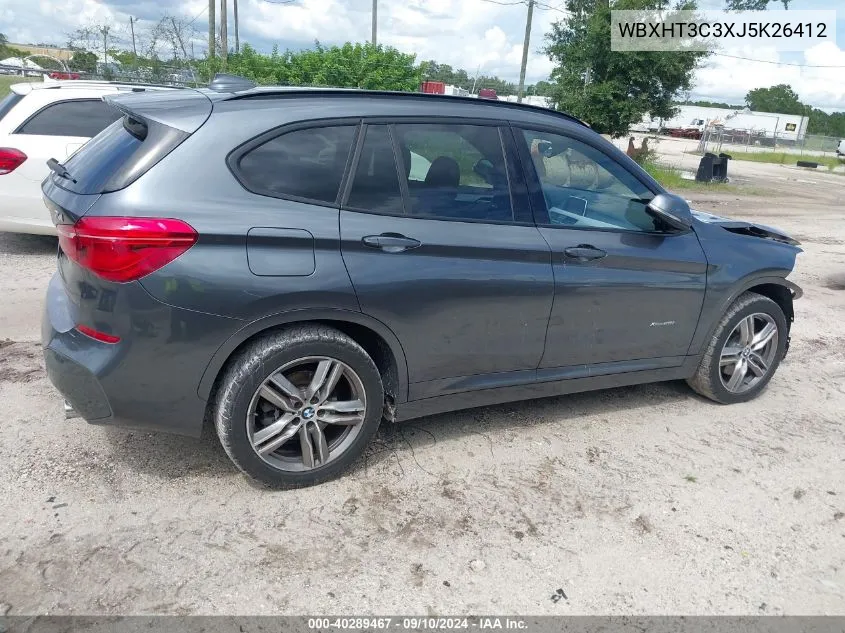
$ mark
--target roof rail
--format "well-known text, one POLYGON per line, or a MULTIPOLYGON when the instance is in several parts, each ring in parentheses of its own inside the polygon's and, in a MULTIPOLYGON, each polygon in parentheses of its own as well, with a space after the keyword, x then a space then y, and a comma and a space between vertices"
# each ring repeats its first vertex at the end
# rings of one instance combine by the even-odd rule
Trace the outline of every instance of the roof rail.
POLYGON ((258 85, 253 81, 237 75, 222 73, 217 73, 209 84, 209 88, 217 92, 227 92, 231 93, 254 89, 258 85))
POLYGON ((495 105, 517 109, 527 109, 548 114, 560 116, 570 121, 591 129, 588 123, 570 114, 544 107, 506 101, 460 96, 413 92, 366 90, 351 88, 312 87, 261 86, 232 96, 225 100, 243 100, 294 96, 298 93, 312 96, 316 93, 335 96, 384 96, 455 101, 493 106, 495 105))

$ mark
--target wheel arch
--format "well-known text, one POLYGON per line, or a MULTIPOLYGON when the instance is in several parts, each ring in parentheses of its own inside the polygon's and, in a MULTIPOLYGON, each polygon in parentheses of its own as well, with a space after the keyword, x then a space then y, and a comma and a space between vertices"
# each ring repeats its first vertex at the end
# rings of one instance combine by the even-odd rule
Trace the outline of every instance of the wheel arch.
POLYGON ((397 337, 387 326, 375 319, 361 313, 335 309, 318 310, 299 310, 267 316, 252 322, 240 329, 221 345, 212 357, 202 376, 198 388, 198 394, 203 400, 210 401, 219 378, 224 372, 227 362, 250 341, 271 331, 295 324, 311 323, 327 325, 344 333, 357 342, 373 359, 382 377, 386 395, 390 396, 395 404, 407 401, 408 385, 408 371, 404 351, 397 337))
MULTIPOLYGON (((697 332, 695 336, 695 349, 700 352, 703 344, 710 339, 725 312, 733 302, 745 292, 754 292, 775 301, 783 311, 790 329, 794 318, 794 311, 793 302, 803 295, 803 290, 797 285, 784 277, 772 275, 758 275, 742 279, 732 287, 725 297, 711 313, 706 329, 700 329, 702 336, 697 332)), ((691 348, 690 353, 694 353, 691 348)))

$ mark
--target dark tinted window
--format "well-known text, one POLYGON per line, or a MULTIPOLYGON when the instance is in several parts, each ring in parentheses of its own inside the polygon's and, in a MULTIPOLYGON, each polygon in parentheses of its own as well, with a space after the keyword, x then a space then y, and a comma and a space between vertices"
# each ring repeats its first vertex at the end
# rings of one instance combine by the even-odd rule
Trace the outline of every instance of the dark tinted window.
POLYGON ((90 138, 96 135, 122 116, 118 110, 100 100, 75 101, 61 102, 48 106, 37 113, 28 120, 18 129, 16 133, 38 135, 85 137, 90 138))
POLYGON ((592 146, 563 135, 524 129, 523 135, 530 151, 534 168, 541 185, 551 223, 576 228, 618 229, 645 231, 657 231, 656 221, 646 210, 646 203, 654 196, 649 189, 615 160, 592 146))
POLYGON ((328 127, 303 129, 282 134, 249 151, 239 159, 237 167, 238 175, 244 185, 253 192, 265 195, 301 198, 330 203, 335 202, 355 133, 355 126, 334 126, 328 127))
POLYGON ((63 188, 83 194, 113 191, 128 186, 147 171, 183 141, 188 134, 158 123, 147 124, 127 118, 114 123, 100 134, 86 143, 63 163, 75 181, 53 175, 53 181, 63 188))
POLYGON ((352 208, 384 213, 403 214, 403 208, 398 175, 391 141, 387 126, 368 126, 364 143, 356 171, 347 205, 352 208))
POLYGON ((24 97, 13 92, 11 92, 3 98, 0 102, 0 120, 24 97))
POLYGON ((488 221, 513 221, 513 215, 503 149, 498 129, 494 127, 466 125, 411 124, 395 126, 402 155, 404 175, 407 179, 410 202, 409 214, 442 218, 488 221))

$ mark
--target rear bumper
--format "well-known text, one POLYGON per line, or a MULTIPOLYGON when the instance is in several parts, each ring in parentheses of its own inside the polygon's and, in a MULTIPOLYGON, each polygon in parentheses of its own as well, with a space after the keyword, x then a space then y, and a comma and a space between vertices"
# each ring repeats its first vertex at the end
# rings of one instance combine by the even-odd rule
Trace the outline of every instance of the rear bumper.
MULTIPOLYGON (((196 436, 201 434, 206 404, 196 393, 199 381, 220 341, 226 339, 229 331, 237 328, 239 321, 179 310, 161 303, 151 297, 137 284, 124 284, 117 293, 127 295, 108 302, 113 320, 119 306, 120 314, 129 322, 119 332, 122 341, 115 344, 101 343, 74 329, 77 323, 98 323, 98 316, 85 305, 75 304, 66 291, 61 276, 57 273, 49 283, 42 323, 42 347, 49 379, 69 405, 85 420, 94 424, 106 424, 196 436), (178 334, 174 337, 174 327, 178 327, 178 334)), ((92 301, 104 305, 95 296, 92 301)))
POLYGON ((25 179, 13 173, 3 176, 3 188, 0 197, 0 231, 31 234, 56 235, 56 228, 43 201, 39 184, 25 179))

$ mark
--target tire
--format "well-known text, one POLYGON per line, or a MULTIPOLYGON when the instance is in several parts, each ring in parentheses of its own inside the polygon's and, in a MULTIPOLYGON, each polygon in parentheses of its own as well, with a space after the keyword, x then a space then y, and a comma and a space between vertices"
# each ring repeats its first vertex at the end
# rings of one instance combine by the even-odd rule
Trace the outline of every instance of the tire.
POLYGON ((378 369, 364 349, 348 336, 330 327, 319 325, 300 325, 269 333, 250 343, 230 361, 219 384, 214 409, 214 418, 217 434, 228 456, 241 471, 265 485, 276 488, 296 488, 320 483, 340 475, 361 455, 380 424, 384 402, 383 386, 378 369), (326 376, 322 386, 309 401, 309 390, 316 385, 315 377, 326 376))
POLYGON ((769 298, 747 291, 731 304, 715 329, 694 375, 686 381, 694 391, 707 398, 723 404, 730 404, 748 401, 756 397, 766 386, 776 371, 785 353, 789 332, 787 320, 780 306, 769 298), (775 325, 777 339, 764 348, 755 352, 752 345, 744 345, 742 341, 742 323, 751 318, 751 328, 759 333, 769 324, 775 325), (746 377, 740 376, 738 384, 730 388, 740 357, 744 357, 746 377), (766 369, 761 377, 757 373, 764 365, 766 369), (738 358, 737 363, 733 363, 733 358, 738 358))

